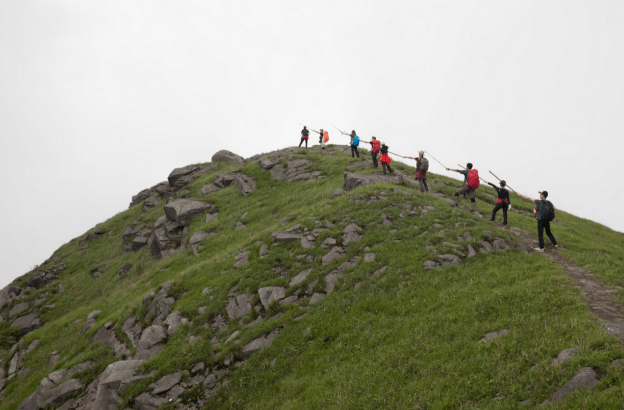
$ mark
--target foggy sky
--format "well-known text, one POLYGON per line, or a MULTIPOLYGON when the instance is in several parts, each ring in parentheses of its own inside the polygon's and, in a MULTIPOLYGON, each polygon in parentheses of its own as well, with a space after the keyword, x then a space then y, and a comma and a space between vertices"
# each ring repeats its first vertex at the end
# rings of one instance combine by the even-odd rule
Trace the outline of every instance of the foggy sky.
MULTIPOLYGON (((537 191, 547 189, 556 207, 624 232, 624 216, 619 205, 624 197, 618 179, 624 124, 624 3, 620 1, 334 1, 80 1, 0 1, 0 188, 5 197, 0 203, 4 231, 0 241, 0 288, 46 259, 61 245, 127 208, 133 194, 164 180, 173 168, 209 160, 216 150, 227 149, 245 157, 298 144, 300 123, 330 130, 330 143, 349 141, 332 131, 331 122, 344 129, 355 129, 364 140, 374 135, 388 144, 393 152, 413 156, 423 148, 451 168, 471 161, 487 180, 491 170, 524 195, 537 196, 537 191)), ((457 177, 430 160, 431 172, 457 177)))

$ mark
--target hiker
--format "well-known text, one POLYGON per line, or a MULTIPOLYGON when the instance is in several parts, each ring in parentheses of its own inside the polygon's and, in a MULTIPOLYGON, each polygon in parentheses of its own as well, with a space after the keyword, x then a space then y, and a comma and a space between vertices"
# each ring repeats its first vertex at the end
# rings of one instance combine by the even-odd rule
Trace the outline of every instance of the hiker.
POLYGON ((511 208, 511 204, 509 195, 509 191, 505 187, 506 183, 503 179, 500 183, 500 188, 493 184, 488 182, 488 185, 492 186, 496 191, 498 196, 497 203, 494 208, 492 212, 491 221, 495 221, 495 217, 498 210, 502 209, 503 213, 503 226, 507 226, 507 211, 511 208))
POLYGON ((429 192, 428 187, 426 180, 427 179, 426 174, 428 170, 429 162, 428 164, 428 159, 424 158, 424 151, 420 150, 418 158, 410 157, 404 157, 408 159, 412 159, 416 160, 416 171, 415 180, 418 180, 419 182, 421 192, 429 192))
POLYGON ((381 143, 373 136, 371 141, 363 141, 362 139, 362 142, 369 143, 371 144, 371 153, 374 169, 378 168, 378 164, 377 155, 379 154, 380 150, 381 143))
POLYGON ((540 191, 540 200, 534 200, 528 197, 518 194, 521 197, 535 203, 534 216, 537 220, 538 224, 538 230, 539 248, 534 249, 539 252, 544 252, 544 241, 543 234, 545 229, 547 235, 556 249, 559 248, 558 244, 550 229, 550 222, 554 219, 557 210, 551 202, 546 199, 548 196, 548 191, 540 191))
POLYGON ((311 130, 314 132, 318 133, 319 135, 319 143, 324 151, 325 147, 325 144, 329 138, 328 137, 328 133, 322 129, 320 129, 320 131, 311 130))
POLYGON ((384 142, 381 142, 381 146, 380 150, 381 154, 380 161, 382 165, 383 173, 384 176, 386 173, 386 166, 388 170, 391 175, 393 172, 390 166, 390 164, 392 160, 388 155, 388 151, 389 149, 387 145, 386 146, 384 142))
POLYGON ((351 135, 350 133, 351 141, 351 147, 352 159, 356 154, 359 159, 359 153, 357 148, 358 148, 360 140, 358 135, 357 137, 356 130, 352 130, 351 135))
POLYGON ((454 197, 454 204, 450 205, 456 208, 459 204, 459 197, 461 194, 465 194, 469 197, 471 202, 470 211, 473 212, 476 210, 475 193, 476 189, 480 186, 479 176, 477 170, 473 170, 473 163, 468 163, 465 170, 451 169, 447 168, 447 171, 452 171, 457 172, 464 175, 464 185, 457 190, 454 197))
POLYGON ((306 149, 308 146, 309 131, 305 125, 301 132, 301 140, 299 146, 300 148, 302 144, 305 140, 306 149))

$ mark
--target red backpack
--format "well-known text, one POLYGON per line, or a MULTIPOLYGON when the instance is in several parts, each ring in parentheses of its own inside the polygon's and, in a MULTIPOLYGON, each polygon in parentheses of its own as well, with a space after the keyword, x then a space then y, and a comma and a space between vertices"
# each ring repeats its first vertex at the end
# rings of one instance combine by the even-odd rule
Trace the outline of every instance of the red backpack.
POLYGON ((480 184, 480 178, 479 180, 478 170, 474 169, 468 171, 467 178, 468 182, 467 184, 470 188, 475 189, 475 190, 479 188, 480 184))

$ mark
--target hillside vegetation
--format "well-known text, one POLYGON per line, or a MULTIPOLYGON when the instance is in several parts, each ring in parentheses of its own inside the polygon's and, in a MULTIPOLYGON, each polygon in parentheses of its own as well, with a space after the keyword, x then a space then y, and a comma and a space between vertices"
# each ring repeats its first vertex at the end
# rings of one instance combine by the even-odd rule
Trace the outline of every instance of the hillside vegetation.
MULTIPOLYGON (((342 146, 329 146, 327 150, 292 148, 243 161, 235 156, 178 170, 168 180, 134 198, 134 205, 59 248, 47 262, 15 281, 0 294, 3 372, 1 409, 59 408, 64 409, 502 409, 542 407, 564 409, 619 409, 624 401, 623 343, 588 308, 585 292, 567 275, 563 265, 543 254, 533 253, 525 238, 537 236, 532 204, 513 195, 507 230, 481 216, 491 214, 494 190, 483 186, 477 192, 477 215, 447 203, 461 182, 429 172, 430 194, 421 193, 413 183, 414 167, 392 163, 399 176, 384 178, 371 168, 368 154, 353 160, 342 146), (345 184, 345 171, 377 182, 338 192, 345 184), (587 388, 576 388, 572 380, 583 380, 587 388)), ((558 256, 592 273, 614 306, 624 304, 624 235, 559 210, 553 232, 562 246, 558 256)))

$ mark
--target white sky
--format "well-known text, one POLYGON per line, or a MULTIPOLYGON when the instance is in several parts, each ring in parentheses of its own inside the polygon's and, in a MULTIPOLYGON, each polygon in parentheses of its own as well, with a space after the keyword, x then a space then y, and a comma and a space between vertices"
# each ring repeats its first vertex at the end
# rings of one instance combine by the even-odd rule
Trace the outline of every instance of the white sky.
MULTIPOLYGON (((330 122, 346 130, 354 129, 365 139, 376 134, 395 152, 412 156, 423 148, 450 167, 472 161, 487 180, 491 169, 518 191, 531 196, 546 188, 557 207, 624 232, 623 195, 617 171, 621 162, 624 119, 624 4, 621 0, 483 1, 321 1, 170 1, 0 0, 0 190, 4 195, 0 208, 4 231, 0 238, 0 287, 47 259, 58 247, 124 209, 136 193, 165 179, 173 168, 210 159, 215 151, 226 148, 245 157, 299 143, 300 121, 313 128, 330 129, 330 142, 347 142, 333 132, 330 122)), ((431 160, 431 172, 449 174, 431 160)))

